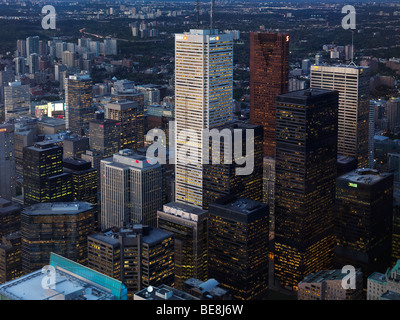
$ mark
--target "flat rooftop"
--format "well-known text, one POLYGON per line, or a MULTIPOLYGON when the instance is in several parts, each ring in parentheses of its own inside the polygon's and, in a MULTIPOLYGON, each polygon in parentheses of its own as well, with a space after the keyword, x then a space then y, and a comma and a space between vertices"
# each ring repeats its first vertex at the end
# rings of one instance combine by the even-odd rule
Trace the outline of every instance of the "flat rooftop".
POLYGON ((360 168, 345 174, 340 177, 340 179, 344 179, 355 184, 372 185, 379 182, 390 175, 392 175, 390 173, 380 172, 378 170, 366 168, 360 168))
POLYGON ((151 286, 147 288, 143 289, 135 294, 135 301, 136 299, 136 295, 139 299, 150 300, 199 300, 199 299, 183 291, 170 287, 166 285, 161 285, 157 287, 151 286))
POLYGON ((38 270, 1 285, 0 286, 0 294, 12 300, 113 300, 114 296, 110 290, 90 282, 81 277, 67 271, 61 268, 57 267, 55 277, 55 286, 52 288, 43 288, 42 282, 45 276, 42 270, 38 270))
MULTIPOLYGON (((326 281, 338 280, 342 280, 342 279, 349 274, 345 273, 342 273, 342 269, 334 269, 332 270, 324 270, 314 273, 308 275, 300 282, 303 283, 320 283, 326 281)), ((361 270, 360 272, 359 269, 356 273, 356 276, 362 276, 361 270)))
POLYGON ((59 202, 55 203, 40 203, 32 205, 23 209, 22 213, 29 215, 51 215, 58 214, 62 215, 69 214, 76 214, 92 209, 93 205, 87 202, 59 202))

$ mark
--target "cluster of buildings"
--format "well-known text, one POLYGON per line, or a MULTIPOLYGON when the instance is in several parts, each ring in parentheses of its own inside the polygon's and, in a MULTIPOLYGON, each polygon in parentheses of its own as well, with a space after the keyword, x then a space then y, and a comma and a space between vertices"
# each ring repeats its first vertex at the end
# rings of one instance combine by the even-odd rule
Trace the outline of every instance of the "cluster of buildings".
MULTIPOLYGON (((0 125, 0 258, 0 299, 92 300, 99 299, 172 300, 267 299, 269 289, 296 292, 299 299, 399 299, 399 218, 394 173, 375 168, 374 150, 375 118, 371 116, 368 67, 349 65, 331 66, 303 61, 310 80, 310 89, 289 90, 289 35, 265 32, 250 33, 250 118, 248 122, 234 119, 232 110, 234 33, 209 29, 194 29, 175 36, 175 62, 174 97, 164 94, 162 88, 151 85, 136 86, 130 81, 113 79, 109 95, 94 97, 94 85, 88 73, 74 73, 65 78, 65 119, 43 117, 31 120, 32 110, 19 103, 6 111, 6 122, 0 125), (147 152, 157 142, 167 147, 168 162, 161 163, 147 152), (340 270, 347 265, 355 266, 354 287, 347 289, 341 284, 346 275, 340 270), (148 129, 169 130, 167 141, 153 141, 145 136, 148 129), (53 270, 55 280, 46 288, 40 285, 44 265, 53 270), (204 133, 206 129, 222 133, 219 141, 210 141, 204 133), (215 144, 221 148, 216 161, 204 161, 204 149, 209 150, 207 160, 215 160, 215 144), (245 166, 244 158, 252 160, 250 172, 238 174, 245 166), (230 156, 233 161, 222 160, 222 154, 230 156), (247 153, 237 155, 238 148, 247 153)), ((23 101, 23 91, 15 93, 16 101, 23 101)), ((84 47, 82 38, 79 47, 84 47)))

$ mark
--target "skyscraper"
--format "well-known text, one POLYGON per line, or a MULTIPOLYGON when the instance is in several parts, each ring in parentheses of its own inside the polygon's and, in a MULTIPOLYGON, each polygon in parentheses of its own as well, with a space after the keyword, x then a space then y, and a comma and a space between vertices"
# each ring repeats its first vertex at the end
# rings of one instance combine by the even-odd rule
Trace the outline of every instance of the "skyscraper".
POLYGON ((29 58, 30 54, 35 53, 39 54, 39 36, 31 36, 26 38, 26 57, 29 58))
POLYGON ((14 125, 10 124, 0 124, 0 189, 0 197, 10 200, 15 196, 15 191, 16 169, 15 163, 14 142, 14 125))
POLYGON ((203 167, 202 163, 203 129, 210 129, 228 122, 232 119, 233 55, 233 38, 231 34, 218 34, 218 30, 198 30, 193 29, 189 32, 175 35, 175 131, 176 164, 175 168, 176 178, 176 201, 202 207, 203 187, 203 167), (190 148, 189 154, 185 151, 190 148))
POLYGON ((89 132, 90 148, 102 154, 104 158, 109 157, 116 153, 120 150, 121 144, 121 122, 116 120, 106 119, 101 120, 94 120, 90 121, 89 132))
POLYGON ((120 125, 120 144, 119 149, 130 149, 135 150, 143 146, 144 136, 144 120, 143 107, 134 101, 124 100, 116 100, 106 104, 105 111, 105 119, 109 119, 116 120, 120 125))
POLYGON ((238 121, 234 121, 215 128, 223 139, 216 141, 220 149, 220 154, 218 163, 213 163, 213 157, 217 152, 213 148, 214 142, 210 140, 209 145, 209 159, 208 163, 203 165, 203 209, 207 210, 209 204, 223 196, 230 195, 236 195, 241 197, 258 201, 263 201, 263 187, 262 183, 263 173, 263 127, 238 121), (244 156, 252 159, 251 165, 252 169, 250 174, 240 174, 236 171, 244 165, 240 163, 244 156), (235 158, 235 148, 231 145, 234 143, 242 148, 243 157, 239 157, 235 158), (229 159, 224 159, 226 148, 230 151, 229 159))
POLYGON ((49 263, 50 253, 53 252, 81 264, 87 265, 87 235, 94 233, 93 210, 92 205, 86 202, 63 202, 59 203, 41 203, 26 207, 21 214, 22 257, 23 273, 28 273, 42 268, 49 263))
POLYGON ((298 282, 311 273, 321 270, 332 269, 334 240, 333 229, 333 215, 335 196, 335 185, 337 162, 337 118, 338 92, 318 89, 307 89, 277 96, 276 119, 276 150, 275 211, 275 247, 274 276, 281 286, 297 291, 298 282))
POLYGON ((24 203, 27 205, 43 202, 56 201, 72 201, 72 187, 69 175, 63 173, 62 160, 62 147, 53 144, 45 141, 36 143, 32 146, 24 147, 23 156, 23 171, 24 203))
POLYGON ((334 223, 335 221, 335 234, 336 238, 335 253, 335 265, 339 268, 349 264, 362 269, 364 276, 364 283, 366 286, 366 278, 374 272, 384 272, 391 263, 392 231, 393 219, 393 175, 389 173, 381 173, 377 170, 371 169, 358 169, 342 176, 337 179, 336 209, 334 223))
POLYGON ((29 56, 29 73, 33 74, 39 72, 39 55, 36 53, 31 53, 29 56))
POLYGON ((121 227, 127 223, 138 223, 152 226, 156 226, 157 210, 161 209, 162 203, 162 168, 159 163, 153 164, 144 156, 133 153, 132 150, 126 149, 120 151, 112 157, 101 160, 101 229, 105 229, 113 227, 121 227))
POLYGON ((268 220, 269 211, 268 206, 260 202, 237 197, 228 196, 220 199, 209 205, 209 261, 208 276, 215 279, 225 288, 231 293, 234 299, 248 300, 261 298, 266 292, 268 288, 268 267, 269 263, 268 258, 268 220))
POLYGON ((122 228, 114 228, 111 230, 105 230, 101 233, 93 234, 88 237, 88 266, 95 270, 122 281, 127 288, 128 292, 128 299, 133 299, 133 294, 145 287, 152 286, 157 286, 162 284, 173 285, 174 281, 174 243, 173 234, 160 229, 133 223, 122 228), (109 265, 111 261, 114 265, 109 265))
POLYGON ((321 66, 315 65, 311 67, 311 80, 310 84, 311 88, 318 88, 330 90, 337 90, 339 94, 338 137, 338 154, 357 158, 358 162, 358 167, 368 167, 369 115, 369 82, 370 78, 369 67, 345 66, 321 66))
POLYGON ((70 75, 69 78, 65 79, 66 123, 66 127, 74 133, 81 135, 86 135, 86 132, 89 128, 89 121, 94 119, 94 113, 96 109, 93 107, 92 100, 92 81, 89 75, 83 74, 70 75))
POLYGON ((289 70, 289 36, 285 34, 271 33, 250 33, 250 40, 250 122, 253 124, 262 125, 264 129, 264 156, 275 157, 276 100, 276 96, 288 92, 289 70))
POLYGON ((175 247, 174 252, 175 277, 174 284, 175 287, 181 289, 184 283, 184 281, 193 277, 204 281, 207 280, 207 264, 208 216, 208 212, 200 208, 183 203, 171 202, 164 205, 162 210, 159 210, 157 214, 157 226, 161 229, 172 233, 174 236, 175 247))
POLYGON ((4 87, 4 94, 5 116, 5 121, 12 118, 16 118, 20 116, 30 116, 30 101, 31 103, 30 94, 30 89, 29 85, 22 85, 20 81, 13 81, 15 82, 10 82, 8 86, 4 87))

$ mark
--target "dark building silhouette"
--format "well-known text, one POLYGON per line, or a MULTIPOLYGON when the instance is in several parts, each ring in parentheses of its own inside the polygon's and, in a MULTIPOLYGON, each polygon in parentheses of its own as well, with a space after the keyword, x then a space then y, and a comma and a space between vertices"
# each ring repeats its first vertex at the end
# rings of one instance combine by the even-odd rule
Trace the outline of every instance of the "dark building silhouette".
POLYGON ((271 33, 250 33, 250 122, 253 124, 262 125, 264 129, 264 156, 274 157, 275 153, 276 101, 276 96, 288 92, 289 74, 289 36, 285 34, 271 33))
POLYGON ((321 270, 327 270, 332 267, 334 243, 333 222, 337 165, 337 143, 338 93, 334 91, 309 89, 284 94, 277 97, 276 118, 276 150, 275 213, 274 276, 277 283, 292 290, 297 290, 298 284, 306 275, 321 270))

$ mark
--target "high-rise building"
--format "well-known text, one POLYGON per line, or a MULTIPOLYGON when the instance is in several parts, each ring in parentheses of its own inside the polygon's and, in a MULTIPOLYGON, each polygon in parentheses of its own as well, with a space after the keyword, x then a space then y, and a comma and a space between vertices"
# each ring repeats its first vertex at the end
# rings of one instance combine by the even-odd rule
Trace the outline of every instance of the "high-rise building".
POLYGON ((264 129, 264 156, 275 157, 276 100, 276 96, 288 92, 289 70, 289 36, 285 34, 271 33, 263 33, 250 33, 250 40, 250 122, 258 125, 262 125, 264 129))
POLYGON ((0 240, 0 284, 13 280, 22 276, 22 263, 21 240, 21 234, 19 231, 14 233, 3 236, 0 240))
POLYGON ((39 72, 39 55, 36 53, 31 53, 29 56, 28 60, 29 68, 29 73, 34 74, 38 72, 39 72))
POLYGON ((23 273, 29 273, 48 265, 50 253, 54 252, 83 265, 87 265, 87 235, 94 233, 94 219, 93 206, 86 202, 67 202, 63 203, 43 203, 37 204, 24 208, 21 213, 22 260, 23 273))
POLYGON ((209 206, 209 223, 208 274, 210 278, 214 278, 225 288, 231 293, 234 299, 247 300, 258 299, 264 296, 268 289, 268 275, 269 263, 268 259, 269 229, 268 223, 269 217, 269 210, 268 206, 260 202, 241 198, 228 196, 217 200, 209 206))
POLYGON ((338 154, 357 158, 358 162, 358 167, 368 167, 368 153, 369 147, 368 143, 369 135, 369 82, 370 78, 369 67, 359 67, 350 65, 346 66, 320 66, 316 65, 311 67, 311 78, 310 87, 331 90, 335 90, 339 92, 338 136, 338 154))
POLYGON ((161 229, 170 232, 174 234, 175 250, 174 254, 175 272, 175 276, 174 287, 181 289, 185 280, 192 278, 196 278, 203 281, 207 280, 207 257, 208 212, 200 208, 186 204, 174 202, 171 202, 164 205, 162 210, 159 210, 157 214, 157 226, 161 229))
POLYGON ((143 146, 144 136, 144 116, 143 109, 138 103, 134 101, 124 100, 119 100, 117 101, 113 101, 107 104, 105 108, 105 119, 109 119, 116 120, 120 125, 120 145, 119 149, 130 149, 135 150, 143 146))
POLYGON ((144 156, 139 155, 128 149, 120 150, 120 152, 112 157, 101 160, 100 168, 101 176, 101 229, 105 229, 113 227, 121 227, 126 223, 138 223, 152 226, 156 226, 157 214, 157 210, 161 209, 162 203, 162 168, 160 163, 153 164, 144 156))
POLYGON ((84 154, 90 147, 89 139, 88 137, 84 137, 73 134, 72 135, 66 136, 63 140, 63 157, 66 158, 73 158, 80 159, 83 153, 84 154))
POLYGON ((98 186, 98 176, 97 169, 91 167, 91 163, 87 161, 78 159, 67 158, 63 160, 63 171, 71 176, 72 192, 72 197, 73 201, 80 201, 87 202, 93 205, 94 213, 94 218, 95 228, 97 229, 99 225, 98 186))
POLYGON ((0 198, 0 240, 3 236, 7 236, 9 234, 14 233, 20 230, 20 213, 21 209, 19 205, 17 204, 2 198, 0 198))
POLYGON ((29 58, 30 54, 35 53, 39 54, 39 36, 31 36, 26 38, 26 57, 29 58))
POLYGON ((14 63, 15 73, 17 75, 22 75, 26 73, 25 57, 16 57, 14 60, 15 65, 14 63))
POLYGON ((386 106, 386 108, 387 128, 392 131, 397 127, 400 126, 400 98, 392 98, 387 101, 386 106))
POLYGON ((203 189, 203 167, 202 163, 203 129, 210 129, 229 122, 232 118, 233 66, 233 36, 229 34, 218 34, 218 30, 193 30, 189 32, 175 35, 175 132, 176 164, 175 168, 176 182, 176 201, 202 207, 203 189), (185 152, 190 147, 190 156, 185 152))
POLYGON ((341 268, 346 265, 352 265, 357 268, 361 268, 364 275, 364 286, 367 277, 376 271, 380 272, 384 272, 391 262, 391 257, 393 214, 393 175, 389 173, 382 173, 373 169, 358 169, 337 178, 335 225, 335 234, 336 238, 335 253, 335 267, 341 268))
POLYGON ((367 300, 400 300, 400 260, 397 260, 396 264, 391 268, 387 268, 386 272, 375 272, 368 277, 367 282, 367 300))
POLYGON ((127 300, 127 288, 119 281, 111 278, 55 253, 51 253, 50 258, 44 265, 35 270, 16 279, 7 282, 0 286, 0 300, 99 300, 127 300), (44 284, 46 279, 43 270, 47 270, 50 274, 48 284, 44 284))
POLYGON ((174 241, 171 233, 155 228, 147 226, 133 224, 122 228, 107 230, 101 233, 93 234, 88 237, 88 266, 94 270, 98 271, 122 281, 127 288, 128 292, 128 299, 133 298, 133 294, 138 291, 147 286, 170 285, 174 285, 174 241))
POLYGON ((68 200, 72 195, 71 185, 69 183, 69 187, 67 190, 68 185, 63 185, 69 178, 63 174, 62 159, 62 155, 63 151, 62 147, 53 144, 45 141, 36 143, 32 146, 24 147, 23 152, 23 174, 24 202, 27 206, 36 203, 54 201, 61 201, 68 200), (59 196, 58 200, 54 199, 59 196), (52 177, 53 179, 49 181, 52 177))
POLYGON ((394 200, 393 207, 393 218, 392 239, 392 265, 394 265, 399 259, 400 261, 400 192, 395 189, 393 195, 394 200))
POLYGON ((89 75, 83 74, 76 74, 68 77, 65 81, 66 125, 67 128, 78 135, 86 135, 86 132, 89 128, 89 121, 94 119, 94 113, 96 110, 92 102, 92 80, 89 75))
POLYGON ((270 213, 270 238, 274 238, 275 222, 275 159, 271 157, 263 157, 263 197, 262 202, 269 205, 270 213))
POLYGON ((4 87, 4 96, 5 116, 5 120, 16 118, 20 116, 30 116, 30 101, 31 103, 30 94, 30 89, 29 85, 22 85, 20 81, 13 81, 15 82, 10 82, 8 86, 4 87))
MULTIPOLYGON (((11 70, 3 70, 5 71, 0 71, 0 104, 4 104, 5 97, 4 94, 4 88, 10 84, 8 83, 11 83, 15 81, 15 76, 13 71, 11 70)), ((3 122, 4 118, 0 114, 0 120, 2 119, 3 122)))
POLYGON ((345 276, 349 275, 345 272, 343 273, 341 269, 337 269, 333 270, 322 270, 308 275, 299 283, 298 300, 362 300, 363 284, 362 272, 360 270, 356 270, 354 277, 356 279, 345 279, 347 285, 347 281, 354 282, 355 288, 349 288, 347 289, 343 287, 342 282, 345 276))
POLYGON ((332 268, 334 238, 333 231, 333 216, 335 196, 337 160, 337 122, 338 92, 319 89, 306 89, 277 96, 276 116, 275 213, 274 278, 282 287, 286 287, 291 290, 297 290, 298 283, 308 274, 321 270, 328 270, 332 268))
POLYGON ((228 195, 234 195, 257 201, 263 201, 263 127, 238 121, 234 121, 214 128, 218 133, 219 137, 217 142, 215 138, 209 141, 209 156, 208 163, 203 163, 203 209, 207 210, 209 204, 221 197, 228 195), (242 174, 237 171, 243 168, 243 163, 240 163, 244 157, 248 157, 250 173, 242 174), (214 146, 219 147, 220 153, 217 161, 212 160, 218 153, 214 146), (239 157, 235 154, 239 145, 243 154, 239 157))
POLYGON ((0 197, 5 198, 3 199, 11 200, 15 193, 16 170, 15 163, 14 140, 14 125, 10 124, 0 124, 0 189, 0 197))
POLYGON ((26 40, 17 40, 17 45, 18 57, 24 57, 28 56, 26 54, 26 40))
POLYGON ((120 150, 121 142, 121 122, 116 120, 106 119, 101 120, 94 120, 90 121, 89 127, 89 131, 90 149, 99 152, 105 158, 110 157, 116 153, 120 150))

